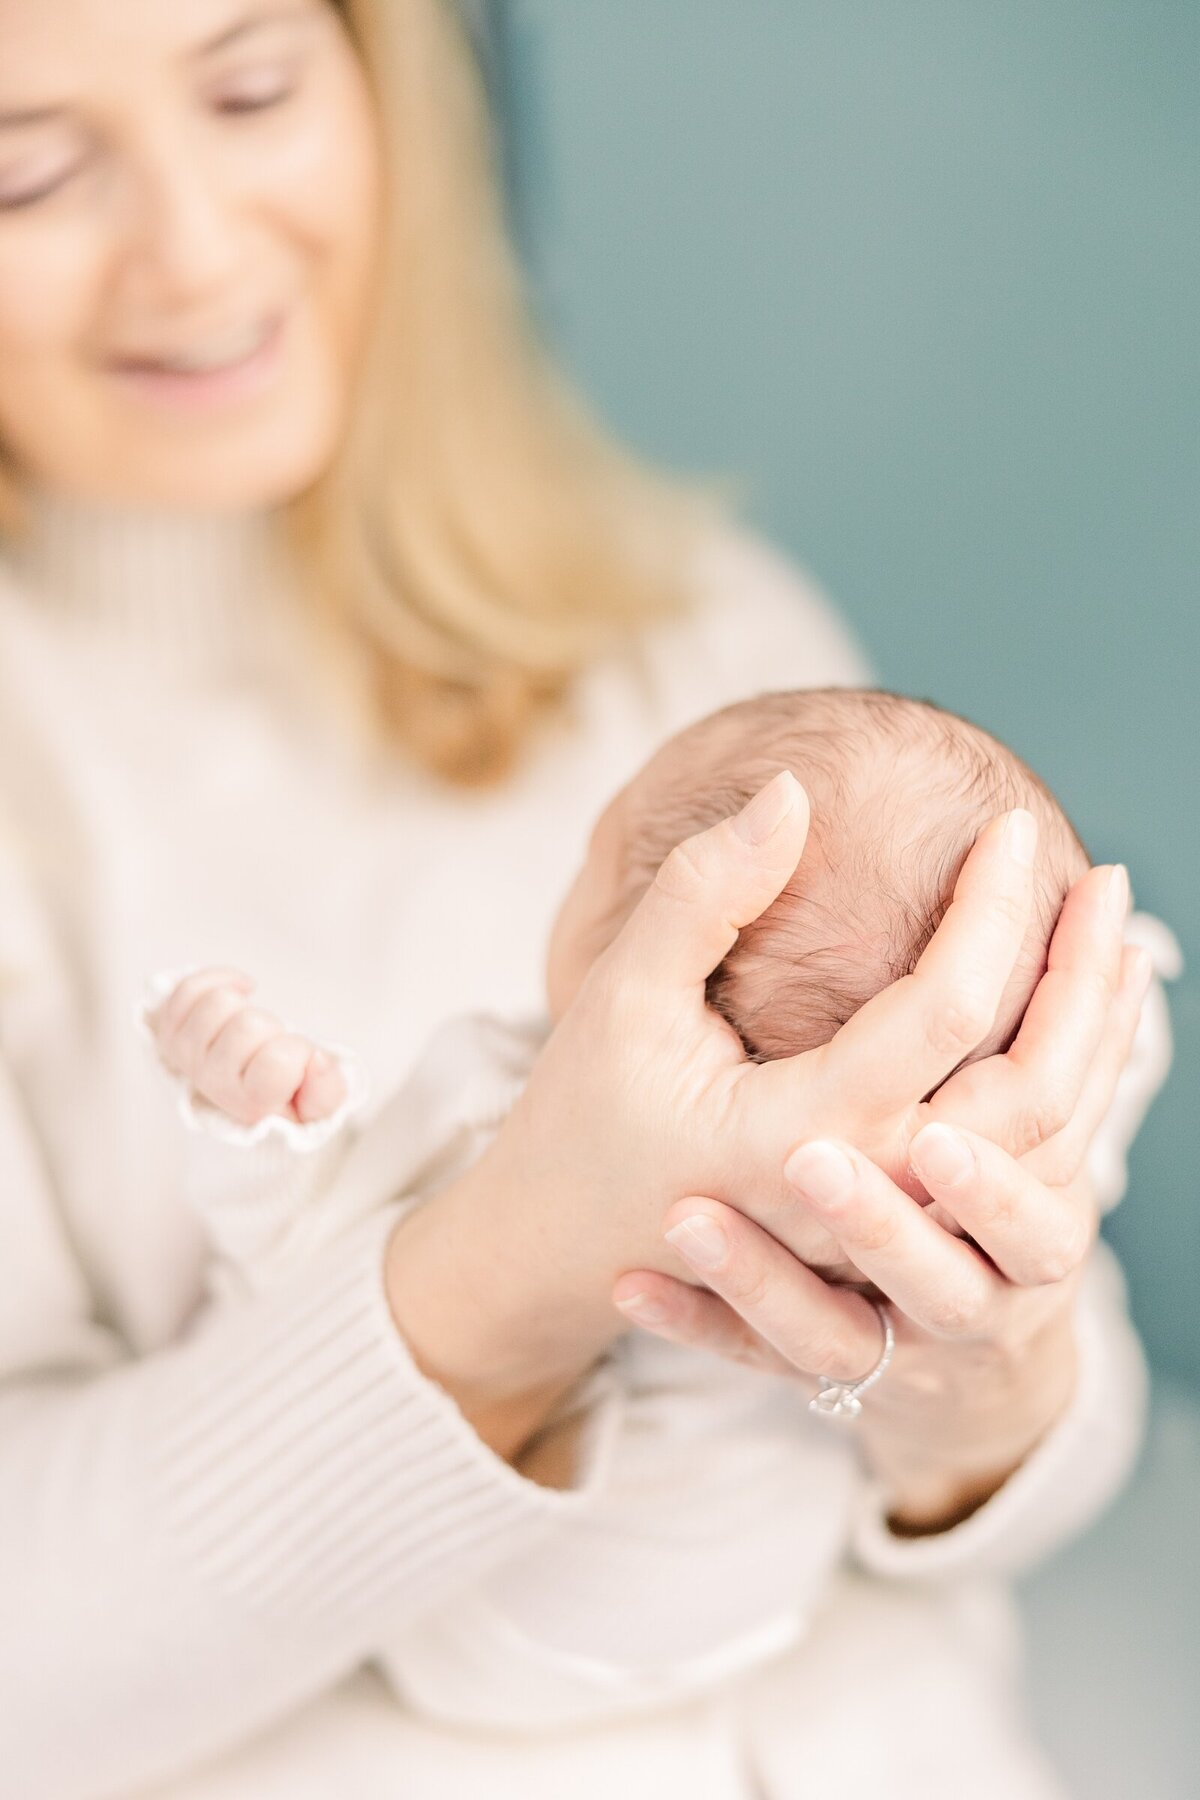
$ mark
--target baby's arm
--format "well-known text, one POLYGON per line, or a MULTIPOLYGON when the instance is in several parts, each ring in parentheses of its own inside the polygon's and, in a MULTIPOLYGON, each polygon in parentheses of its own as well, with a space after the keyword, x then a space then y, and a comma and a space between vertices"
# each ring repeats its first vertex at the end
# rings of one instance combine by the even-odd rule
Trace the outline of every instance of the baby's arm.
POLYGON ((211 1273, 211 1285, 223 1294, 261 1287, 287 1270, 298 1239, 321 1241, 320 1221, 311 1217, 349 1146, 345 1122, 363 1103, 367 1085, 355 1057, 339 1047, 321 1046, 250 1002, 253 981, 235 969, 214 968, 156 976, 137 1018, 177 1088, 181 1113, 189 1128, 184 1148, 182 1185, 185 1200, 200 1217, 219 1258, 211 1273))

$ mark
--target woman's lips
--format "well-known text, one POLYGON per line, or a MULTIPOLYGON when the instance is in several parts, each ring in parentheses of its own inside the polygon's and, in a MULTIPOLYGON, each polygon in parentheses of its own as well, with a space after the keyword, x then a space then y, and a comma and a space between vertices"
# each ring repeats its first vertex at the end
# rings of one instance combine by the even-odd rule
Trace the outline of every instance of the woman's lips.
POLYGON ((212 411, 257 397, 275 379, 281 360, 287 319, 281 313, 271 320, 256 345, 244 355, 212 367, 190 369, 148 359, 121 359, 109 364, 113 374, 124 387, 154 405, 187 413, 212 411))

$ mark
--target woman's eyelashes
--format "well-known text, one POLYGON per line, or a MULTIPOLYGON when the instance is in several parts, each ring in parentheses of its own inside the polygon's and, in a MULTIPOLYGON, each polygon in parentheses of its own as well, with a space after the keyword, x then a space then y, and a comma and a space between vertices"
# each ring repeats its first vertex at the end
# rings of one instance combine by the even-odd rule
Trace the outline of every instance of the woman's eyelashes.
MULTIPOLYGON (((0 160, 0 211, 18 211, 48 200, 68 186, 88 166, 89 158, 76 152, 68 154, 23 156, 7 169, 0 160)), ((300 72, 296 64, 256 69, 211 92, 204 103, 219 117, 236 118, 257 114, 283 105, 297 95, 300 85, 300 72)))
POLYGON ((299 72, 295 64, 285 67, 277 64, 248 71, 213 92, 211 102, 217 112, 234 116, 259 112, 283 104, 296 93, 299 83, 299 72))
POLYGON ((0 210, 13 211, 32 206, 58 192, 83 168, 85 159, 74 156, 64 159, 27 159, 8 171, 0 165, 0 210))

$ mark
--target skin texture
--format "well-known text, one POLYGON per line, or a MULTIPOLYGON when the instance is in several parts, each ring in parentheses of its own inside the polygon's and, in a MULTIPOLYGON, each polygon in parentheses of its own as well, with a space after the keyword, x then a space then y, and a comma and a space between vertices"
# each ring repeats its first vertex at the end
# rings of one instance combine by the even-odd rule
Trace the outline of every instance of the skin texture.
MULTIPOLYGON (((576 1344, 598 1350, 613 1334, 605 1293, 630 1243, 642 1242, 647 1270, 615 1281, 618 1308, 644 1327, 776 1371, 849 1378, 869 1368, 878 1351, 878 1320, 862 1298, 812 1272, 813 1254, 832 1242, 846 1278, 874 1285, 897 1309, 897 1356, 862 1423, 874 1464, 902 1498, 895 1523, 915 1532, 964 1516, 993 1491, 1070 1398, 1075 1370, 1069 1322, 1077 1269, 1091 1242, 1096 1217, 1081 1172, 1090 1133, 1103 1115, 1132 1036, 1147 972, 1138 952, 1122 953, 1116 931, 1128 897, 1123 870, 1093 870, 1076 889, 1050 950, 1049 971, 1008 1054, 967 1066, 937 1086, 971 1035, 983 1036, 1005 987, 1002 970, 1019 953, 1032 878, 1004 821, 984 832, 960 880, 954 906, 914 975, 878 996, 827 1045, 780 1065, 752 1065, 713 1014, 712 1070, 686 1069, 723 1134, 736 1132, 739 1090, 796 1080, 835 1137, 800 1142, 783 1163, 782 1194, 766 1182, 754 1200, 688 1199, 671 1207, 662 1222, 609 1192, 576 1242, 563 1241, 545 1275, 559 1305, 570 1300, 576 1344), (960 945, 988 922, 997 974, 973 1011, 908 1042, 908 1021, 960 945), (843 1069, 890 1038, 909 1047, 865 1088, 843 1078, 843 1069), (1047 1113, 1045 1096, 1070 1049, 1091 1059, 1077 1095, 1064 1089, 1057 1120, 1047 1113), (956 1235, 917 1201, 932 1194, 974 1244, 956 1235), (1010 1156, 977 1131, 952 1130, 975 1122, 1005 1135, 1021 1156, 1010 1156), (1091 984, 1092 958, 1107 963, 1112 988, 1091 984), (966 1168, 954 1168, 955 1144, 967 1148, 966 1168), (1073 1017, 1074 1047, 1059 1025, 1073 1017)), ((345 1088, 318 1048, 251 1004, 248 977, 218 968, 187 976, 151 1020, 165 1064, 246 1125, 273 1111, 308 1121, 333 1112, 345 1088)), ((572 1003, 605 958, 590 951, 610 922, 627 791, 607 809, 552 935, 550 958, 555 1009, 570 1032, 572 1003)), ((522 1472, 551 1486, 569 1481, 579 1416, 534 1435, 519 1455, 522 1472)), ((492 1171, 492 1196, 538 1164, 537 1126, 507 1182, 492 1171)), ((774 784, 791 805, 780 824, 805 807, 793 778, 774 784)), ((629 1091, 642 1093, 663 1070, 626 1070, 629 1091)), ((644 1142, 635 1165, 653 1181, 653 1153, 644 1142)), ((514 1243, 523 1259, 532 1240, 532 1218, 514 1243)), ((549 1102, 556 1119, 572 1102, 561 1092, 549 1102)), ((449 1375, 461 1392, 466 1368, 449 1375)), ((401 1314, 412 1339, 412 1306, 401 1314)))
POLYGON ((855 1293, 830 1287, 790 1254, 791 1234, 817 1216, 899 1312, 897 1359, 863 1423, 862 1445, 895 1494, 895 1522, 916 1531, 946 1526, 992 1492, 1063 1411, 1073 1387, 1072 1315, 1077 1272, 1095 1233, 1095 1207, 1080 1170, 1127 1056, 1150 968, 1142 952, 1120 948, 1128 888, 1123 869, 1093 869, 1070 890, 1050 951, 1050 965, 1010 1050, 945 1079, 989 1029, 1026 927, 1031 868, 1006 818, 985 829, 962 869, 953 904, 913 975, 882 991, 822 1049, 765 1066, 747 1063, 731 1031, 703 1005, 704 982, 743 925, 776 897, 803 850, 808 808, 793 777, 780 775, 739 815, 681 845, 568 1004, 512 1117, 469 1181, 446 1196, 440 1226, 419 1209, 398 1231, 390 1288, 418 1351, 436 1334, 442 1341, 429 1363, 455 1386, 469 1412, 503 1418, 505 1399, 558 1370, 559 1392, 612 1339, 609 1298, 649 1330, 805 1376, 857 1377, 876 1361, 880 1336, 875 1312, 855 1293), (428 1294, 445 1291, 450 1271, 438 1242, 456 1216, 455 1274, 470 1295, 510 1295, 511 1310, 497 1333, 483 1303, 451 1341, 433 1317, 428 1294), (913 1139, 935 1117, 968 1127, 977 1165, 963 1185, 941 1181, 913 1139), (818 1206, 813 1166, 791 1155, 831 1131, 852 1149, 853 1184, 837 1206, 818 1206), (975 1234, 997 1266, 939 1225, 895 1180, 915 1158, 927 1189, 975 1234), (662 1232, 699 1213, 724 1228, 727 1248, 703 1268, 688 1239, 665 1240, 662 1232), (646 1254, 621 1270, 628 1243, 642 1241, 646 1254), (709 1287, 704 1293, 678 1279, 686 1268, 709 1287), (628 1168, 643 1176, 637 1194, 628 1191, 628 1168))
POLYGON ((369 294, 380 177, 364 74, 332 9, 318 0, 251 5, 239 0, 122 0, 118 7, 89 0, 0 0, 0 113, 45 115, 0 126, 0 440, 22 469, 65 491, 123 501, 217 508, 271 504, 299 492, 328 464, 338 435, 369 294), (280 320, 278 346, 245 392, 153 391, 132 371, 147 360, 210 346, 262 319, 280 320))
POLYGON ((290 1032, 273 1016, 248 1002, 253 981, 239 971, 219 968, 198 971, 184 978, 147 1021, 166 1069, 190 1082, 195 1092, 239 1124, 251 1126, 274 1113, 299 1123, 311 1123, 332 1115, 347 1095, 344 1076, 329 1056, 301 1034, 290 1032))
MULTIPOLYGON (((912 1140, 933 1114, 919 1103, 985 1034, 1010 971, 1027 904, 1027 875, 991 829, 968 859, 957 899, 915 975, 876 998, 819 1054, 766 1067, 747 1064, 730 1030, 703 1005, 704 982, 743 925, 771 904, 803 851, 808 806, 794 780, 781 777, 738 816, 676 850, 630 919, 577 983, 518 1107, 476 1169, 396 1228, 384 1272, 391 1309, 419 1364, 447 1388, 488 1443, 517 1462, 556 1399, 636 1315, 647 1328, 812 1374, 859 1375, 876 1357, 878 1322, 860 1297, 827 1286, 789 1252, 803 1213, 819 1221, 902 1311, 896 1363, 864 1423, 863 1443, 894 1489, 898 1519, 922 1530, 950 1520, 1018 1462, 1067 1402, 1074 1275, 1094 1231, 1094 1208, 1079 1175, 1083 1153, 1124 1060, 1146 971, 1122 952, 1110 870, 1093 871, 1071 891, 1055 940, 1058 947, 1013 1051, 968 1070, 939 1115, 969 1129, 975 1172, 957 1187, 939 1183, 912 1140), (848 1196, 820 1201, 812 1168, 785 1163, 802 1143, 831 1136, 851 1149, 854 1177, 848 1196), (900 1184, 912 1156, 926 1185, 993 1255, 995 1268, 926 1219, 900 1184), (695 1228, 668 1242, 663 1227, 702 1214, 726 1233, 724 1255, 698 1270, 695 1228)), ((315 0, 0 0, 0 112, 40 116, 0 127, 0 445, 17 473, 52 488, 129 504, 242 509, 291 499, 327 467, 343 424, 371 299, 380 174, 367 82, 332 7, 315 0), (147 364, 213 349, 272 322, 278 328, 252 379, 147 378, 147 364)))

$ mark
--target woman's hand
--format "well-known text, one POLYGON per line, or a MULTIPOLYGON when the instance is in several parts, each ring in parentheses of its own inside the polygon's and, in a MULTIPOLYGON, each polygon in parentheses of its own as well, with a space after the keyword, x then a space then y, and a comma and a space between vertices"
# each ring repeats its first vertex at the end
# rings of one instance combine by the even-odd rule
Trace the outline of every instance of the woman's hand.
MULTIPOLYGON (((1009 1052, 963 1068, 911 1111, 904 1164, 887 1172, 844 1133, 800 1146, 786 1166, 792 1192, 782 1204, 747 1201, 739 1212, 710 1198, 674 1206, 665 1223, 671 1241, 711 1291, 701 1291, 645 1270, 622 1276, 613 1295, 626 1314, 661 1335, 778 1369, 849 1380, 870 1369, 881 1350, 878 1317, 860 1295, 828 1285, 794 1258, 818 1224, 852 1266, 842 1273, 873 1285, 895 1307, 897 1347, 893 1364, 865 1403, 858 1427, 867 1454, 895 1497, 895 1522, 919 1530, 950 1523, 992 1493, 1067 1405, 1075 1379, 1071 1316, 1078 1271, 1095 1234, 1096 1212, 1086 1175, 1086 1154, 1128 1055, 1151 970, 1144 951, 1120 948, 1129 888, 1123 870, 1095 869, 1075 884, 1062 909, 1044 974, 1009 1052)), ((850 1022, 868 1030, 875 1000, 850 1022)))
MULTIPOLYGON (((596 961, 538 1059, 525 1092, 491 1147, 468 1177, 406 1219, 395 1234, 386 1277, 392 1309, 419 1360, 473 1409, 521 1393, 558 1391, 591 1363, 623 1326, 610 1301, 619 1272, 640 1264, 684 1274, 688 1266, 661 1237, 662 1217, 672 1203, 697 1193, 773 1220, 799 1213, 783 1167, 797 1145, 832 1128, 882 1167, 903 1167, 923 1096, 940 1085, 991 1025, 1021 945, 1031 898, 1033 820, 1023 811, 992 822, 966 858, 954 900, 913 976, 878 995, 828 1046, 782 1062, 751 1064, 734 1032, 705 1005, 705 982, 744 925, 776 899, 799 860, 807 829, 808 807, 800 786, 784 771, 736 817, 696 836, 674 851, 618 937, 596 961)), ((852 1296, 838 1296, 841 1305, 873 1314, 852 1296)))

